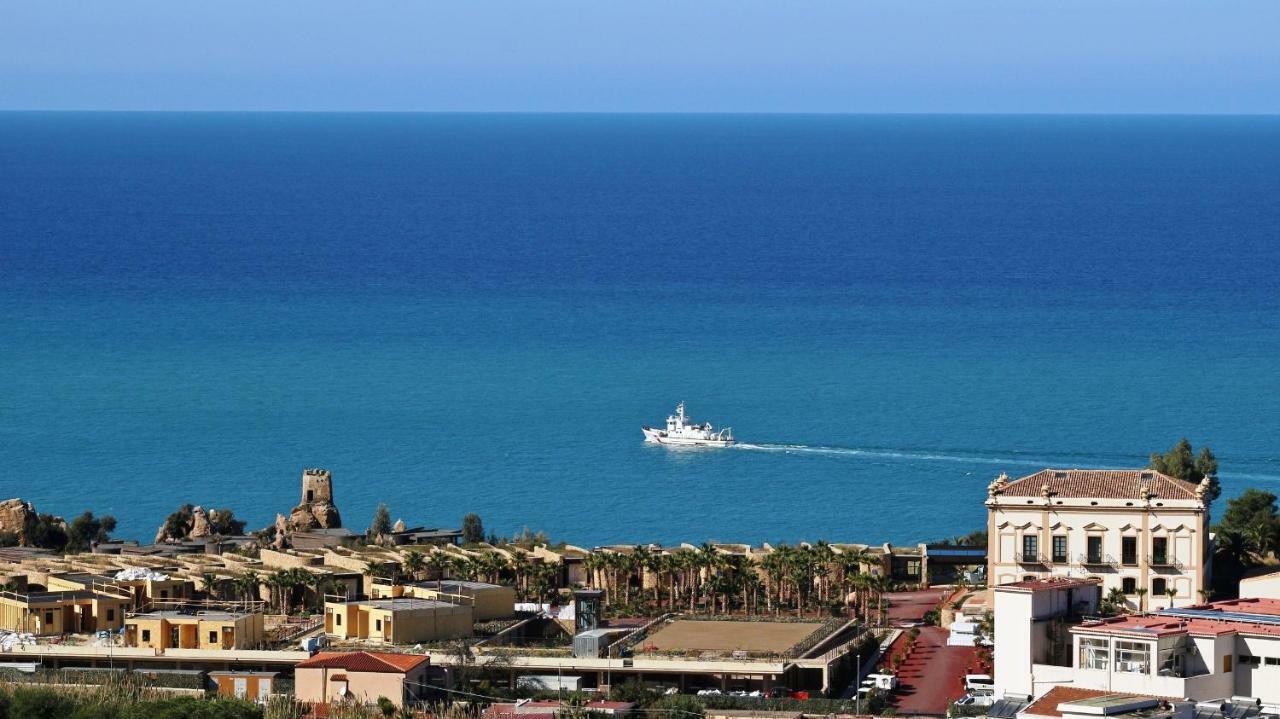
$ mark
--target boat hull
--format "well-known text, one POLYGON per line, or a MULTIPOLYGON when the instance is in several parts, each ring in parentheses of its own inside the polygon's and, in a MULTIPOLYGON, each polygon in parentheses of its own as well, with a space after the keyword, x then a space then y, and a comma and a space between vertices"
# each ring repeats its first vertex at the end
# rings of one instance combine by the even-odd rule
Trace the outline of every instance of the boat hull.
POLYGON ((723 447, 728 447, 734 445, 736 440, 711 438, 706 439, 679 437, 674 437, 661 430, 648 427, 642 428, 646 442, 671 446, 723 447))

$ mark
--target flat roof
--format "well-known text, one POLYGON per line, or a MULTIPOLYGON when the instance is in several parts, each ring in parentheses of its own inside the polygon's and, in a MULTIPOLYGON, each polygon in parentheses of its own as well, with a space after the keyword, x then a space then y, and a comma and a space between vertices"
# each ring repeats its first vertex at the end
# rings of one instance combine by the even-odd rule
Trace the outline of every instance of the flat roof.
POLYGON ((387 598, 358 600, 352 600, 339 603, 349 605, 368 606, 390 610, 413 610, 450 608, 462 606, 447 602, 436 600, 406 597, 387 598))
POLYGON ((1049 578, 1003 584, 995 587, 996 591, 1047 591, 1059 589, 1084 587, 1089 586, 1100 586, 1101 579, 1086 579, 1062 577, 1049 577, 1049 578))
POLYGON ((209 611, 187 612, 176 610, 158 610, 150 612, 134 614, 128 618, 133 619, 183 619, 220 621, 235 620, 251 616, 249 613, 224 611, 209 611))

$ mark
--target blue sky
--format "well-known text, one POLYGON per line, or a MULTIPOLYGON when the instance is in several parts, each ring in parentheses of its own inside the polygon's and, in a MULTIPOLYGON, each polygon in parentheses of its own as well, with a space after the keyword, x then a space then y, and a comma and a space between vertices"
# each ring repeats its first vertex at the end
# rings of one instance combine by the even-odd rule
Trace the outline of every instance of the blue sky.
POLYGON ((582 0, 351 1, 295 0, 188 2, 170 0, 5 0, 0 7, 0 109, 84 109, 774 112, 1087 112, 1280 113, 1280 3, 1275 0, 1071 0, 1067 1, 745 0, 582 0))

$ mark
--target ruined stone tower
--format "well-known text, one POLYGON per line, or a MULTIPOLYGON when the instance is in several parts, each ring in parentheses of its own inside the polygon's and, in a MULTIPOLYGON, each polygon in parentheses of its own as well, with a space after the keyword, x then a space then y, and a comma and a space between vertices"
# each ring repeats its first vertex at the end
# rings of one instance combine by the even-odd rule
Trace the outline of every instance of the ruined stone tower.
POLYGON ((300 504, 291 511, 287 524, 289 531, 303 531, 316 528, 329 529, 341 527, 341 519, 333 499, 331 472, 325 469, 312 468, 304 470, 302 477, 302 491, 300 504))
POLYGON ((322 503, 333 504, 331 474, 329 470, 317 468, 311 468, 303 470, 302 479, 302 495, 299 505, 309 505, 315 503, 322 503))

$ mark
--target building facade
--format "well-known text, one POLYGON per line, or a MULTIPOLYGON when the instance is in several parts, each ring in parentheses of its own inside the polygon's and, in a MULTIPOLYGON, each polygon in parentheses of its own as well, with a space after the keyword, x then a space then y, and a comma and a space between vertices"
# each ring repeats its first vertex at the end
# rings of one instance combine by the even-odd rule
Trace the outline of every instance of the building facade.
POLYGON ((385 697, 398 707, 425 695, 430 661, 428 657, 419 655, 366 652, 338 653, 323 652, 295 666, 295 695, 298 701, 321 704, 348 702, 363 704, 376 702, 379 697, 385 697))
POLYGON ((1208 480, 1195 484, 1150 470, 1044 470, 1013 481, 1003 474, 988 487, 988 528, 987 577, 992 586, 1052 577, 1091 578, 1100 581, 1105 597, 1118 589, 1128 607, 1139 611, 1201 603, 1211 573, 1209 522, 1208 480))

